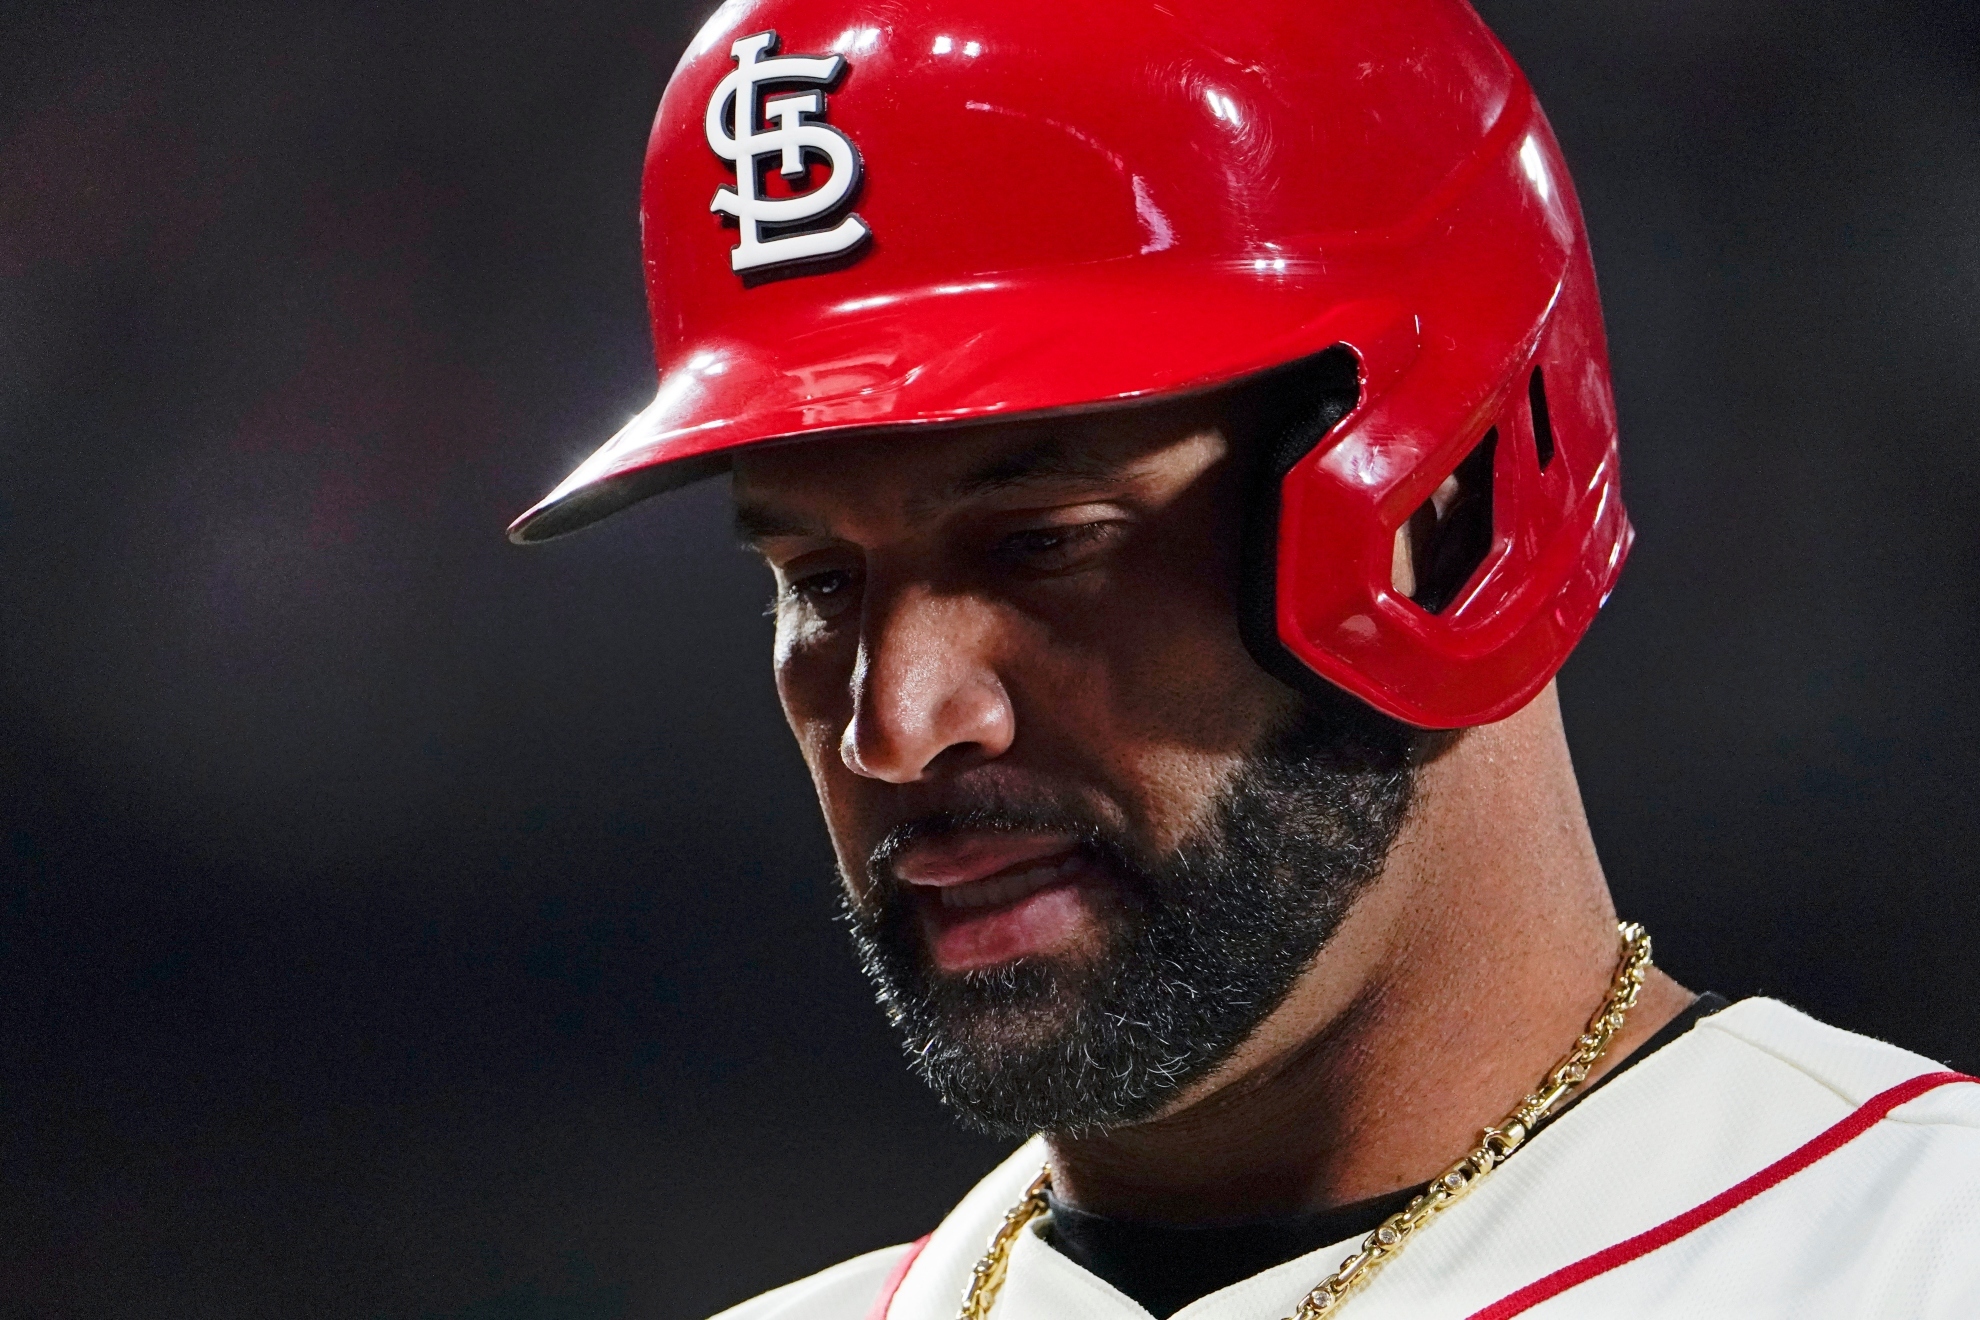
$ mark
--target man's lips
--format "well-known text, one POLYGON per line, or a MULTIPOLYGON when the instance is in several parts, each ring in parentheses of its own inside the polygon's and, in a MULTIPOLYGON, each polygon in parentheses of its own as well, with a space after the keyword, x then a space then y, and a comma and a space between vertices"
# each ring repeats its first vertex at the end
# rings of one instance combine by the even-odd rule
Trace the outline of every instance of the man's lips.
POLYGON ((1076 840, 1064 834, 992 834, 963 836, 914 846, 895 862, 894 872, 915 896, 934 962, 946 972, 990 966, 1054 949, 1073 939, 1090 915, 1076 890, 1077 881, 1093 878, 1093 869, 1076 840))
POLYGON ((1009 904, 1068 877, 1081 868, 1083 860, 1077 852, 1067 851, 1035 862, 1026 862, 979 880, 936 887, 935 891, 944 907, 953 909, 986 908, 1009 904))
POLYGON ((953 887, 977 882, 1073 851, 1076 841, 1064 834, 995 834, 968 835, 913 845, 894 862, 894 873, 905 883, 919 887, 953 887))

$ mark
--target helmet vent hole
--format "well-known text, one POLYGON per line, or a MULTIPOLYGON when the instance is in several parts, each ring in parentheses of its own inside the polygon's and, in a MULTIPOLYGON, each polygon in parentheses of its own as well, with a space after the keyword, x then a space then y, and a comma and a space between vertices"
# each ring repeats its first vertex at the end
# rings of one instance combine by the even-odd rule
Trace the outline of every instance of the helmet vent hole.
POLYGON ((1555 453, 1555 440, 1550 418, 1542 369, 1536 365, 1531 374, 1529 384, 1529 396, 1535 445, 1539 468, 1543 471, 1550 465, 1555 453))
POLYGON ((1397 531, 1392 566, 1392 585, 1397 592, 1434 615, 1452 603, 1483 562, 1493 543, 1493 472, 1498 430, 1490 429, 1458 467, 1397 531))

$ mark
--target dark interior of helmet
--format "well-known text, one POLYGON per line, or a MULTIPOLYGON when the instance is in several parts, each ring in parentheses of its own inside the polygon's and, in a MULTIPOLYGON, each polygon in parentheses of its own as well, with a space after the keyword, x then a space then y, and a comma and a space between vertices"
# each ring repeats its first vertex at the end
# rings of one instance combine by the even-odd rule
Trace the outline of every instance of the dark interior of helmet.
POLYGON ((1453 601, 1489 552, 1493 539, 1493 471, 1498 432, 1494 426, 1397 532, 1392 567, 1392 584, 1397 591, 1431 613, 1439 613, 1453 601))
POLYGON ((1555 454, 1555 441, 1550 419, 1542 367, 1535 366, 1529 379, 1529 399, 1538 465, 1543 472, 1550 464, 1555 454))

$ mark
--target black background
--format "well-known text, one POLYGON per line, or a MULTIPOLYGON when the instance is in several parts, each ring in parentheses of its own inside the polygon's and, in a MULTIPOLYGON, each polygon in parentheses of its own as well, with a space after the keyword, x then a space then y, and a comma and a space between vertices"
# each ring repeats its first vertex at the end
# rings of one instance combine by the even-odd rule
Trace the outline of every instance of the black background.
MULTIPOLYGON (((0 1310, 41 1317, 694 1318, 851 1253, 919 1234, 998 1152, 955 1132, 906 1074, 832 923, 822 830, 771 700, 758 570, 731 549, 718 487, 656 501, 579 540, 525 553, 499 529, 651 394, 634 206, 647 123, 698 4, 13 7, 0 39, 0 1310)), ((1693 986, 1764 991, 1970 1069, 1980 1067, 1972 770, 1980 381, 1980 10, 1967 1, 1490 0, 1484 11, 1535 78, 1577 175, 1603 278, 1639 546, 1612 606, 1561 680, 1589 808, 1622 909, 1653 926, 1662 963, 1693 986)))

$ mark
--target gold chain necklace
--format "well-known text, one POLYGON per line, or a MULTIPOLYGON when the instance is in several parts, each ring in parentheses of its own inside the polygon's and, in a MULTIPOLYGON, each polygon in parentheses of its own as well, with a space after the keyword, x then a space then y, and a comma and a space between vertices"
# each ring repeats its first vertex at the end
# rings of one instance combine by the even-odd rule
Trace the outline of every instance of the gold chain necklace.
MULTIPOLYGON (((1453 1164, 1400 1212, 1390 1216, 1329 1276, 1308 1293, 1288 1320, 1313 1320, 1330 1314, 1392 1259, 1431 1219, 1475 1188, 1529 1138, 1585 1080, 1623 1026, 1640 993, 1651 962, 1651 938, 1642 926, 1635 923, 1618 923, 1623 953, 1605 1000, 1574 1045, 1533 1091, 1496 1125, 1484 1129, 1473 1149, 1453 1164)), ((1048 1209, 1050 1169, 1041 1172, 1020 1200, 1006 1215, 972 1274, 958 1320, 987 1320, 1007 1274, 1010 1252, 1020 1230, 1048 1209)))

